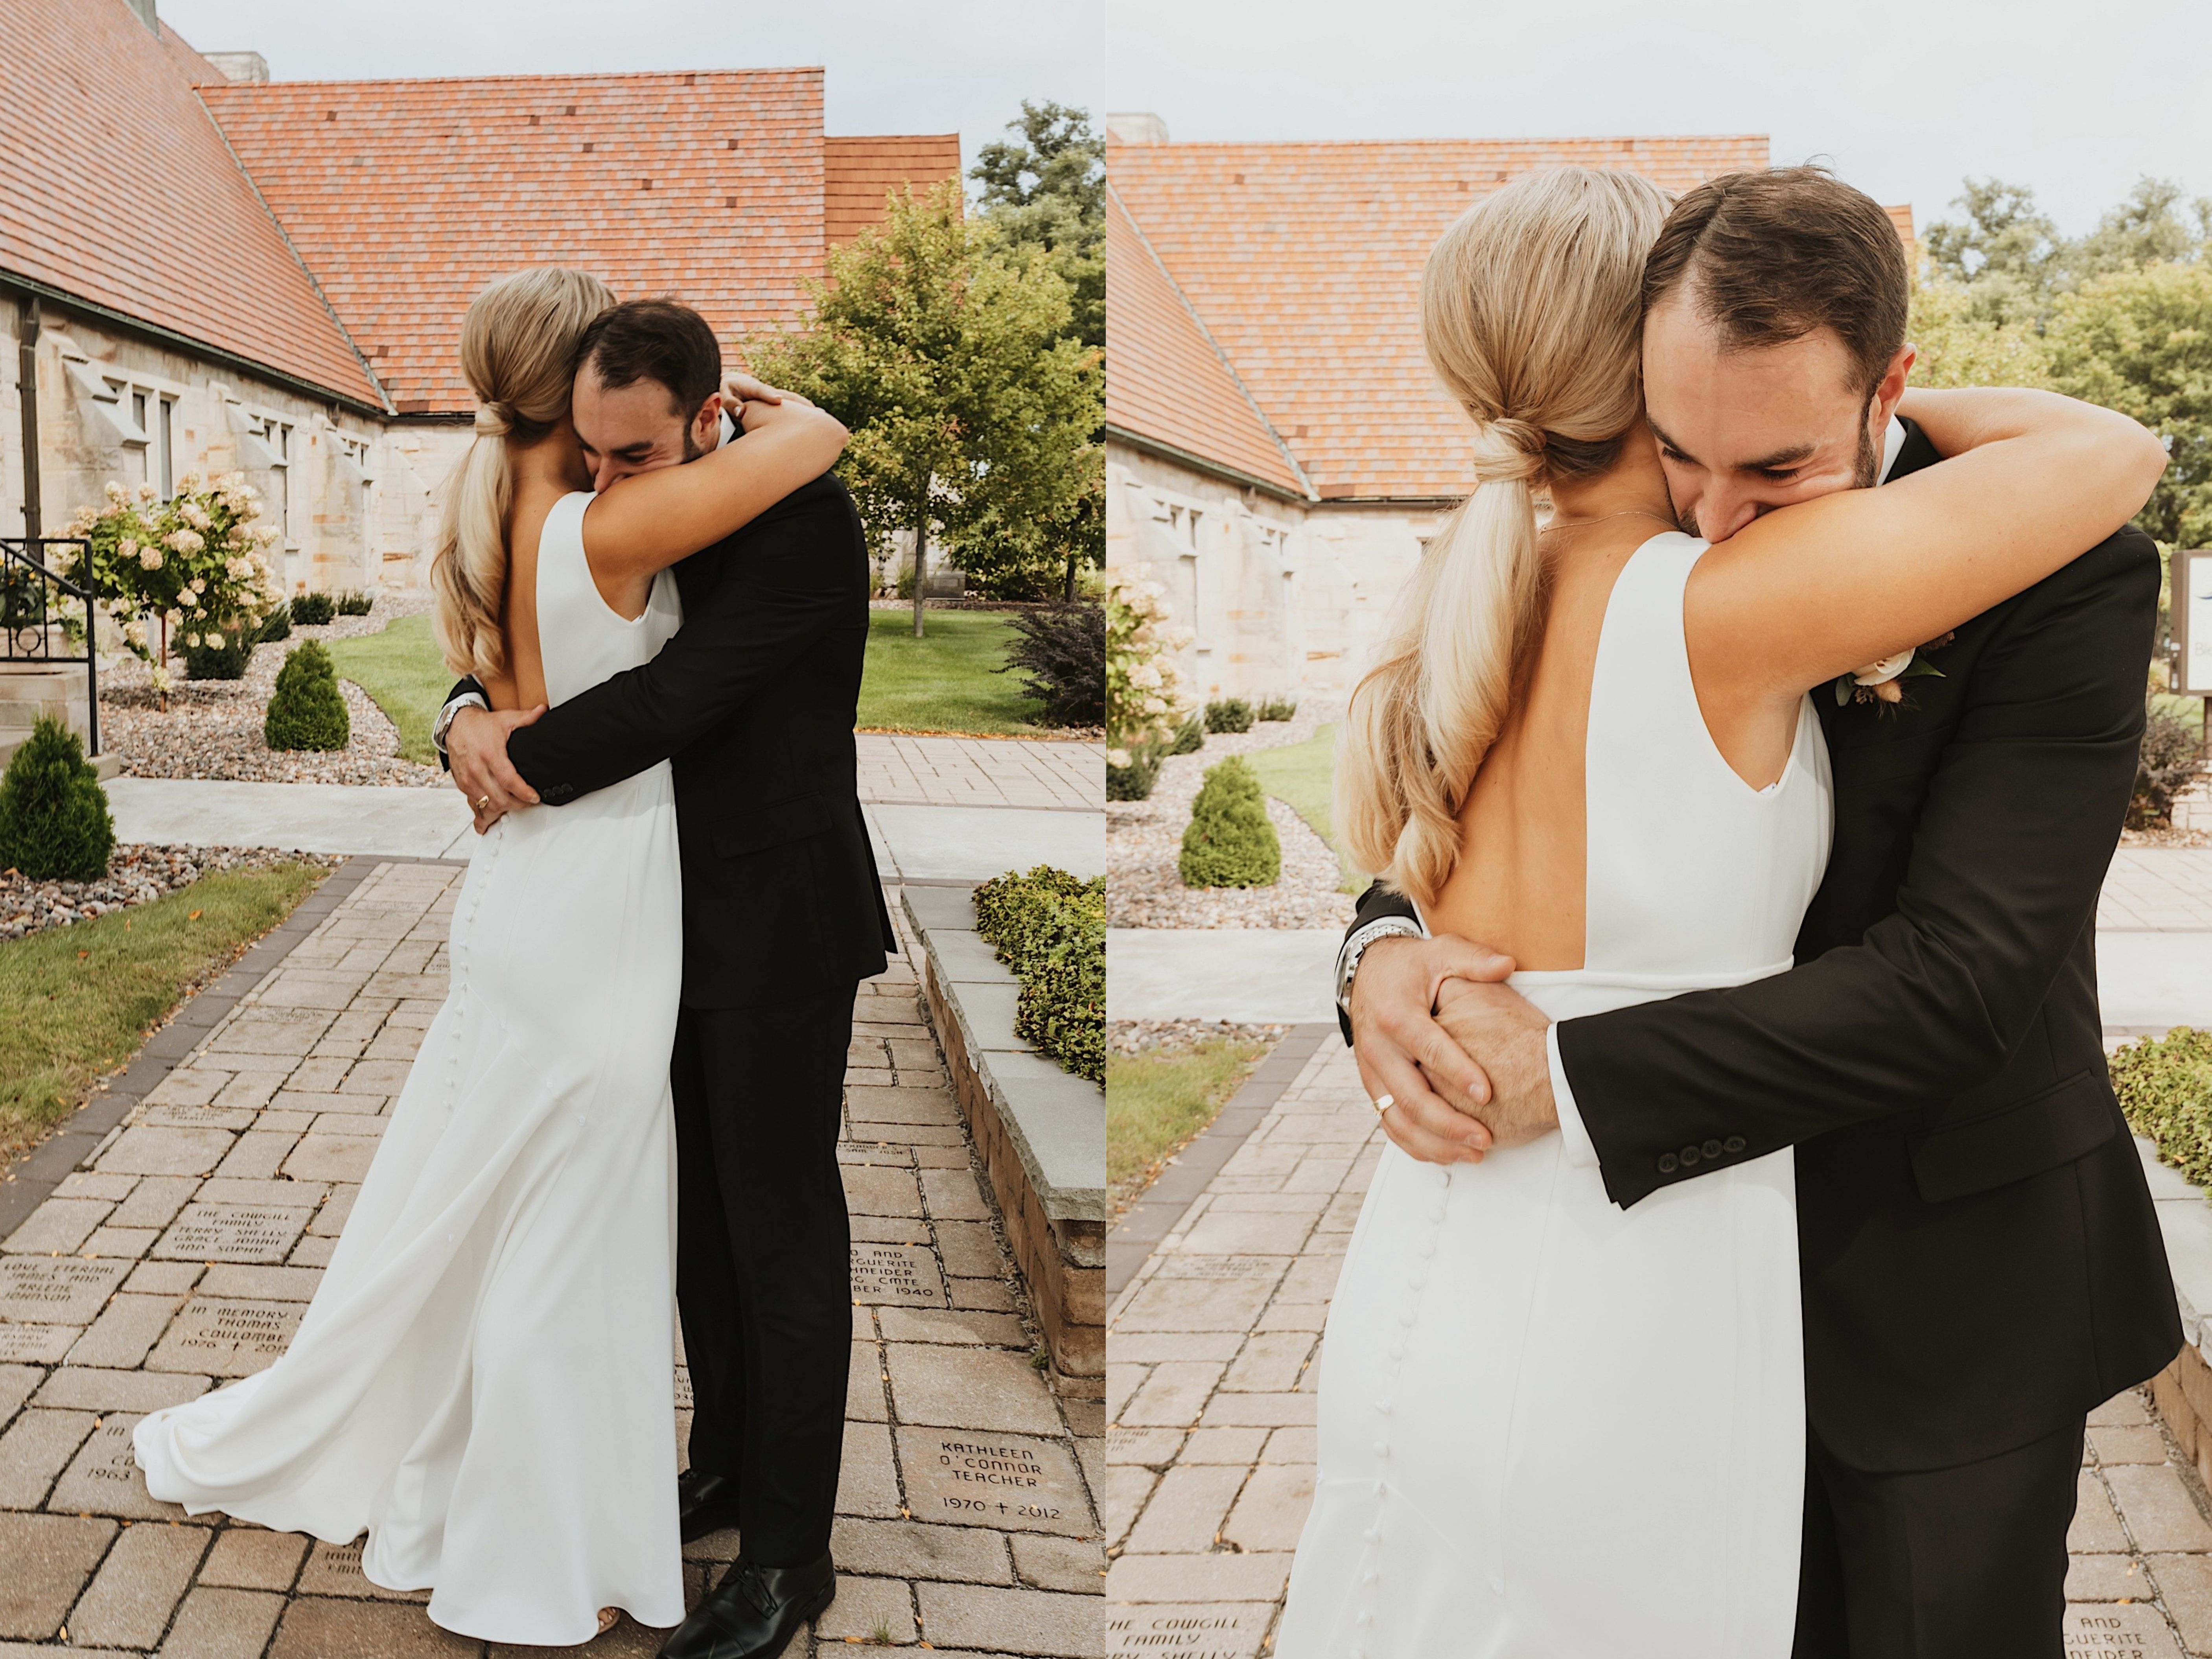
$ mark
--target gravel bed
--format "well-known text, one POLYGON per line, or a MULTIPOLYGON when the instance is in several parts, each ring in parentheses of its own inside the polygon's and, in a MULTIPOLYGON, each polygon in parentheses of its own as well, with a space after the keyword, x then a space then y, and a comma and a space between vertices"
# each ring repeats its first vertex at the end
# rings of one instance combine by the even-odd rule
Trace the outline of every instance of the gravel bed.
POLYGON ((340 857, 269 849, 120 843, 112 854, 106 875, 93 882, 33 881, 12 869, 0 872, 0 940, 13 939, 154 901, 214 872, 307 862, 334 866, 344 860, 340 857))
POLYGON ((1340 708, 1308 699, 1290 722, 1261 722, 1244 733, 1209 733, 1200 751, 1164 760, 1152 795, 1146 801, 1107 803, 1108 925, 1119 927, 1187 928, 1340 928, 1349 924, 1356 907, 1356 896, 1337 891, 1343 873, 1333 849, 1286 805, 1270 797, 1267 806, 1282 845, 1282 871, 1276 884, 1259 889, 1193 889, 1183 886, 1178 867, 1182 838, 1206 769, 1227 757, 1301 743, 1342 714, 1340 708))
POLYGON ((331 751, 272 751, 263 738, 263 723, 276 677, 289 650, 308 639, 326 641, 380 632, 394 619, 429 609, 428 595, 380 594, 371 616, 336 617, 329 625, 295 628, 289 638, 258 646, 241 681, 194 681, 183 678, 181 662, 173 662, 168 711, 161 713, 147 665, 133 655, 101 668, 100 725, 103 748, 121 757, 125 776, 438 787, 446 781, 441 769, 400 758, 398 735, 392 722, 357 684, 340 679, 352 730, 346 749, 331 751))
POLYGON ((1224 1020, 1148 1020, 1109 1022, 1106 1041, 1109 1054, 1133 1054, 1149 1053, 1174 1054, 1186 1052, 1211 1042, 1225 1041, 1258 1043, 1270 1048, 1290 1032, 1291 1025, 1277 1024, 1242 1024, 1224 1020))

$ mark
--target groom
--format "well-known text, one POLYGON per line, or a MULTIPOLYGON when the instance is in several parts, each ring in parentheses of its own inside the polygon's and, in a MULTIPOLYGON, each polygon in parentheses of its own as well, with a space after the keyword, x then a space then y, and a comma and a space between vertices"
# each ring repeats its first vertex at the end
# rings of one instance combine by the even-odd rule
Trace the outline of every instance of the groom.
MULTIPOLYGON (((2057 1659, 2086 1412, 2170 1361, 2182 1340, 2166 1261, 2142 1170, 2106 1073, 2094 975, 2094 912, 2133 782, 2160 580, 2154 544, 2130 527, 1923 652, 1938 674, 1814 695, 1832 761, 1834 849, 1785 975, 1553 1024, 1498 980, 1504 963, 1475 942, 1425 936, 1403 899, 1370 888, 1339 959, 1339 1002, 1363 1075, 1394 1141, 1415 1156, 1443 1162, 1557 1130, 1623 1207, 1717 1168, 1796 1147, 1809 1446, 1796 1659, 2057 1659)), ((1773 507, 1899 477, 1940 459, 1921 433, 1892 416, 1914 357, 1905 339, 1908 283, 1896 235, 1879 206, 1820 170, 1796 168, 1711 179, 1675 206, 1647 263, 1644 362, 1648 416, 1684 526, 1718 542, 1773 507)))
MULTIPOLYGON (((473 680, 453 688, 444 738, 455 780, 485 819, 514 805, 560 805, 672 757, 684 898, 684 977, 672 1073, 678 1158, 678 1293, 696 1410, 680 1497, 684 1540, 735 1524, 742 1555, 662 1650, 670 1659, 766 1659, 835 1595, 829 1539, 841 1464, 852 1322, 848 1214, 835 1152, 855 990, 896 948, 857 796, 854 729, 866 634, 869 566, 860 524, 842 483, 825 473, 724 541, 676 565, 684 625, 649 664, 612 678, 538 717, 489 712, 473 680)), ((617 306, 593 322, 580 349, 572 416, 599 489, 632 472, 684 463, 740 435, 723 414, 720 349, 703 318, 669 301, 617 306)))

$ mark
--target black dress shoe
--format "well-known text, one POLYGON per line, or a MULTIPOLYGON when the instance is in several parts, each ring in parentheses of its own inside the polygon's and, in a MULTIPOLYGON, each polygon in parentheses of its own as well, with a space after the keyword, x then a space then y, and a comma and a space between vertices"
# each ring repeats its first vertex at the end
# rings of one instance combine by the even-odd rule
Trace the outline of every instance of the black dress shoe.
POLYGON ((679 1479, 679 1516, 681 1540, 688 1544, 718 1530, 738 1525, 738 1517, 737 1482, 727 1477, 687 1470, 679 1479))
POLYGON ((797 1567, 764 1568, 741 1556, 660 1650, 660 1659, 775 1659, 802 1626, 830 1606, 836 1594, 835 1569, 827 1552, 816 1561, 797 1567))

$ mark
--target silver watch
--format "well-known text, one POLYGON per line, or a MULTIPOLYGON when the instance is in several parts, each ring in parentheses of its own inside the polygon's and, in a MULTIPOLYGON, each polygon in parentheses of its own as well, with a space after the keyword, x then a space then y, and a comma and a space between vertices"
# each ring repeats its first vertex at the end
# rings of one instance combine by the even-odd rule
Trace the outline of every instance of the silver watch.
POLYGON ((1385 916, 1356 929, 1340 949, 1335 981, 1335 1001, 1340 1011, 1349 1018, 1352 988, 1359 961, 1367 949, 1378 939, 1395 937, 1427 938, 1426 930, 1418 920, 1401 916, 1385 916))
POLYGON ((467 708, 489 708, 488 700, 480 694, 465 692, 443 705, 434 724, 433 735, 434 747, 441 754, 447 751, 448 733, 453 721, 462 709, 467 708))

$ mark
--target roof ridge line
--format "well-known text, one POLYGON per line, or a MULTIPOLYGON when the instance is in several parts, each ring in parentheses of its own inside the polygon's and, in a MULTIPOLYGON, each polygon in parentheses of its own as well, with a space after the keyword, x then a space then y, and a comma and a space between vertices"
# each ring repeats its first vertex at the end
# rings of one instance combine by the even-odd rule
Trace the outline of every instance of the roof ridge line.
POLYGON ((1133 233, 1208 347, 1213 352, 1232 383, 1281 454, 1310 502, 1322 500, 1314 482, 1243 380, 1141 226, 1135 214, 1115 189, 1109 177, 1106 184, 1106 193, 1120 206, 1133 233))
POLYGON ((328 297, 316 275, 291 238, 280 216, 276 215, 204 96, 198 83, 188 83, 188 88, 252 195, 310 285, 311 289, 354 357, 386 415, 398 415, 397 405, 328 297))
POLYGON ((256 88, 353 88, 495 82, 584 82, 689 76, 730 76, 763 75, 812 75, 826 78, 826 64, 797 64, 786 65, 738 66, 712 69, 684 69, 399 76, 276 78, 264 82, 191 82, 196 90, 202 84, 254 96, 256 88))

